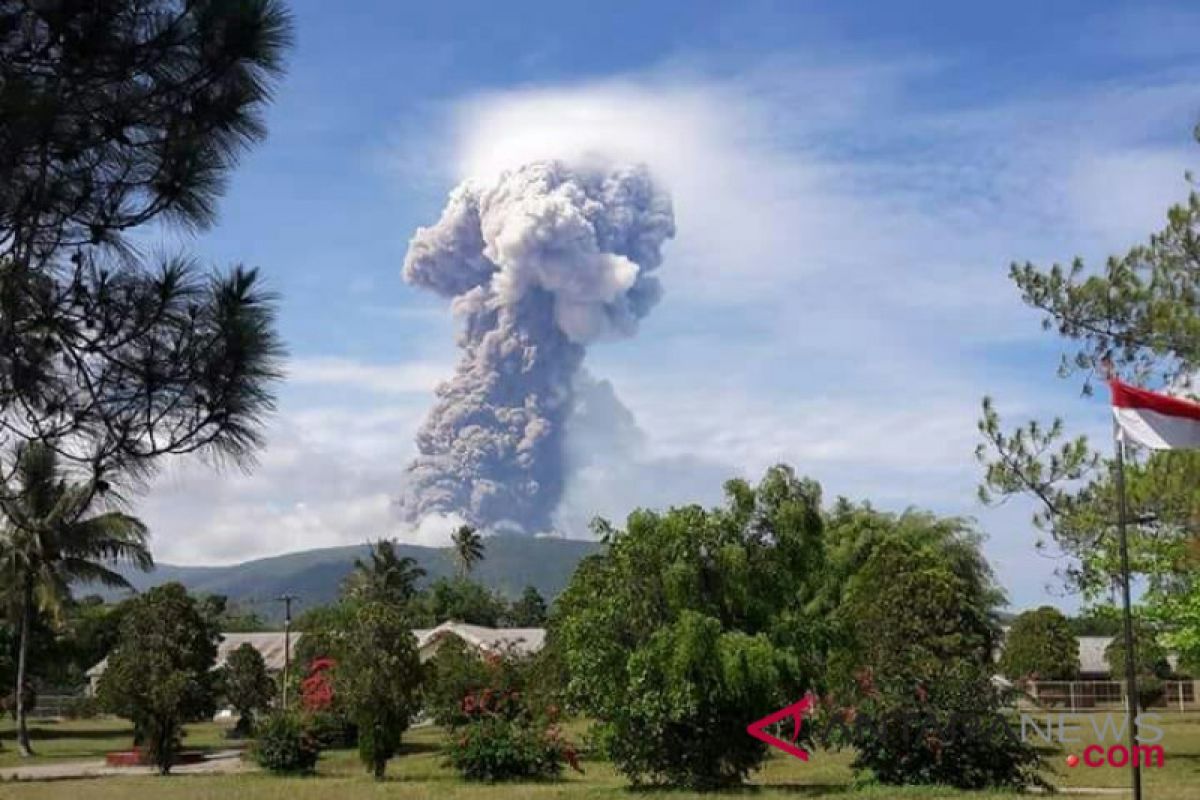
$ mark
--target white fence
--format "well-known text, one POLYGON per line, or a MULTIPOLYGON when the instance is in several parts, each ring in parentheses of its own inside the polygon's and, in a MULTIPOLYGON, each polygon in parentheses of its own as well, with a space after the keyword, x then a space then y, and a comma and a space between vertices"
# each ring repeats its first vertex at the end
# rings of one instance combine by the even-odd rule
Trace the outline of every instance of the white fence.
MULTIPOLYGON (((1080 681, 1062 682, 1040 681, 1023 683, 1018 686, 1024 695, 1018 705, 1025 707, 1071 711, 1105 710, 1125 708, 1125 683, 1116 681, 1080 681)), ((1162 695, 1146 708, 1158 711, 1191 712, 1200 710, 1200 681, 1162 681, 1162 695)))

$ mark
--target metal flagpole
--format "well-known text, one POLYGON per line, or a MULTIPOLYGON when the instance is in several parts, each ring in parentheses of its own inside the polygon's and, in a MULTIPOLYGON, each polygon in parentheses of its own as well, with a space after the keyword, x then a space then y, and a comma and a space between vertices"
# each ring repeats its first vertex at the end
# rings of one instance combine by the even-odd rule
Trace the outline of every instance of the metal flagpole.
POLYGON ((1127 504, 1124 469, 1124 444, 1120 429, 1114 419, 1114 439, 1117 465, 1116 480, 1119 510, 1119 541, 1122 595, 1128 726, 1130 741, 1130 752, 1132 763, 1132 784, 1134 800, 1142 800, 1141 768, 1137 749, 1138 741, 1137 719, 1138 705, 1136 674, 1135 644, 1133 632, 1130 583, 1130 567, 1127 536, 1127 504))

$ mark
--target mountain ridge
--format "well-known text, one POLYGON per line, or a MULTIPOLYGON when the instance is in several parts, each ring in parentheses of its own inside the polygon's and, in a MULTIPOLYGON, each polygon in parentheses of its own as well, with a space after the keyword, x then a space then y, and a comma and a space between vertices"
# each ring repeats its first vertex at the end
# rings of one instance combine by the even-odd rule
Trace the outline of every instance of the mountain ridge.
MULTIPOLYGON (((293 605, 293 617, 306 609, 335 601, 340 584, 352 569, 355 559, 366 559, 369 544, 317 548, 253 559, 225 566, 204 565, 196 566, 162 563, 147 573, 125 566, 117 568, 137 591, 177 580, 191 592, 201 594, 222 594, 242 611, 256 613, 267 622, 282 622, 283 608, 277 597, 285 593, 298 596, 293 605)), ((498 536, 485 539, 485 557, 472 571, 472 579, 509 598, 516 598, 527 584, 535 587, 550 602, 566 585, 580 560, 599 551, 602 545, 596 541, 542 537, 498 536)), ((397 543, 397 554, 414 558, 427 573, 425 583, 455 574, 452 549, 397 543)), ((128 591, 103 590, 95 586, 82 586, 78 595, 98 594, 110 600, 128 596, 128 591)))

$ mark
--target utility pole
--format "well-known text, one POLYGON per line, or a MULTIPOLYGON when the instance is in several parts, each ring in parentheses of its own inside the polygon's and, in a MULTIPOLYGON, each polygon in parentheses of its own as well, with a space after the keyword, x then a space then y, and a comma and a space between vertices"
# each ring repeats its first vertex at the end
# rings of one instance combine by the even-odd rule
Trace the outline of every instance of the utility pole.
POLYGON ((285 661, 282 691, 282 703, 284 711, 288 710, 288 691, 290 680, 290 643, 291 609, 292 601, 298 598, 294 595, 285 593, 276 599, 285 604, 284 657, 285 661))

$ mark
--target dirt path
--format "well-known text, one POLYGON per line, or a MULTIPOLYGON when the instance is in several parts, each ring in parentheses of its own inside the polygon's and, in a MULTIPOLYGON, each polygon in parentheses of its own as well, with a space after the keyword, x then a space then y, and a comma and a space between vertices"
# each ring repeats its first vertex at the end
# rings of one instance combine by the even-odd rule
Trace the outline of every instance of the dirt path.
MULTIPOLYGON (((44 781, 124 775, 155 775, 156 769, 148 766, 128 767, 111 767, 102 760, 83 761, 58 763, 46 763, 0 769, 0 781, 44 781)), ((209 754, 205 760, 199 763, 178 766, 172 769, 172 774, 208 774, 242 772, 254 768, 242 760, 240 750, 225 750, 209 754)))

